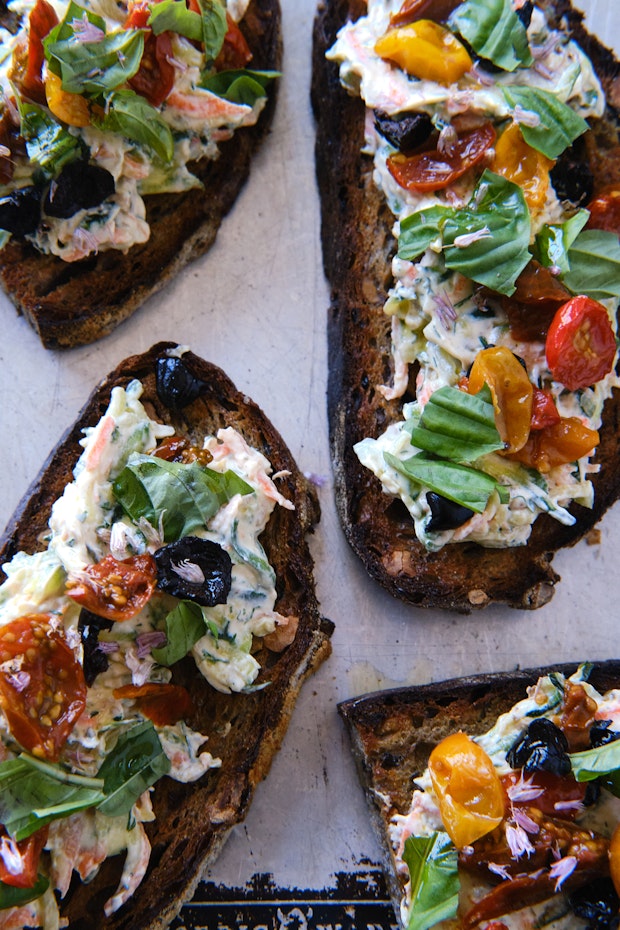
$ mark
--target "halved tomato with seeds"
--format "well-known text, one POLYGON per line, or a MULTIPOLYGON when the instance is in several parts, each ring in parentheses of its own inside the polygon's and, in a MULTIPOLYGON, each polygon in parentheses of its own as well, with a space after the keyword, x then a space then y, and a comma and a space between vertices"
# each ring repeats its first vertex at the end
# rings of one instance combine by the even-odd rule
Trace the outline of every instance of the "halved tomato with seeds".
POLYGON ((79 579, 68 579, 66 594, 96 615, 115 621, 123 621, 135 616, 146 604, 154 591, 156 580, 156 566, 154 558, 148 553, 119 561, 110 554, 98 563, 86 567, 79 579))
POLYGON ((113 694, 116 699, 134 699, 140 712, 158 726, 172 725, 180 720, 188 717, 193 712, 193 704, 189 693, 183 686, 165 683, 152 682, 141 685, 127 685, 114 689, 113 694))

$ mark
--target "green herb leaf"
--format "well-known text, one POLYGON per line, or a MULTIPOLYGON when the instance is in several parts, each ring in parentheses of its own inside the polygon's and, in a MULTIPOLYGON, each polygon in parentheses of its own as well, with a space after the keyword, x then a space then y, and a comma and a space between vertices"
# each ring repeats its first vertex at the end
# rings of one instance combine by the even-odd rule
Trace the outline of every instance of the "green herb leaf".
POLYGON ((194 645, 206 632, 205 618, 198 604, 190 601, 182 601, 166 616, 165 629, 168 644, 160 648, 153 649, 152 654, 155 661, 168 667, 186 656, 194 645))
POLYGON ((446 833, 439 831, 429 836, 409 836, 405 842, 403 858, 408 867, 411 881, 411 911, 406 930, 426 930, 441 921, 454 917, 457 911, 460 883, 458 875, 458 862, 457 851, 446 833))
POLYGON ((405 460, 401 460, 387 451, 384 456, 387 463, 411 480, 441 495, 478 513, 483 512, 492 493, 497 490, 503 503, 507 500, 507 490, 494 479, 484 472, 450 461, 442 460, 424 452, 420 452, 405 460))
POLYGON ((106 112, 104 117, 95 124, 101 129, 119 133, 128 139, 151 150, 164 163, 171 163, 174 153, 174 141, 170 128, 161 116, 158 110, 142 97, 129 89, 112 92, 106 98, 106 112))
POLYGON ((0 764, 0 821, 17 841, 24 839, 46 824, 97 804, 103 799, 103 783, 96 779, 84 778, 67 772, 59 766, 41 762, 23 753, 18 759, 9 760, 0 764))
POLYGON ((21 135, 25 139, 28 156, 31 162, 39 168, 48 179, 58 175, 64 166, 80 157, 82 153, 82 146, 79 139, 66 130, 48 111, 37 105, 23 101, 18 98, 18 105, 21 122, 21 135))
POLYGON ((577 138, 589 129, 587 122, 569 106, 550 92, 537 88, 510 85, 501 88, 508 103, 513 109, 517 106, 536 115, 540 119, 536 126, 529 125, 525 122, 520 122, 519 127, 524 138, 527 143, 550 159, 556 159, 577 138))
POLYGON ((83 93, 95 95, 113 90, 126 82, 138 71, 144 48, 144 35, 142 30, 129 29, 112 33, 97 42, 76 42, 73 37, 47 44, 46 49, 50 62, 54 62, 62 79, 62 86, 65 91, 79 94, 83 93))
POLYGON ((578 782, 588 782, 600 778, 604 786, 616 797, 620 797, 620 739, 598 747, 569 755, 573 773, 578 782))
POLYGON ((202 41, 203 37, 202 16, 186 7, 185 0, 162 0, 152 5, 148 23, 154 34, 158 35, 166 31, 174 32, 194 41, 202 41))
POLYGON ((170 762, 164 752, 154 727, 151 722, 144 722, 133 727, 121 735, 114 750, 106 757, 99 770, 98 775, 104 782, 105 799, 98 804, 98 809, 107 816, 114 816, 128 814, 140 795, 170 770, 170 762))
POLYGON ((49 62, 48 48, 57 42, 66 40, 75 36, 75 21, 82 23, 86 20, 91 24, 95 26, 105 34, 106 30, 106 24, 103 18, 91 10, 86 8, 71 0, 66 9, 64 17, 47 35, 43 41, 44 51, 49 62))
POLYGON ((564 274, 570 270, 568 251, 588 220, 589 214, 587 210, 580 210, 562 224, 546 224, 536 236, 535 247, 535 255, 544 266, 559 268, 564 274))
POLYGON ((520 66, 532 66, 533 58, 529 47, 526 29, 514 11, 510 0, 465 0, 451 15, 448 22, 450 27, 461 35, 480 57, 490 61, 503 70, 511 72, 520 66))
POLYGON ((228 28, 225 4, 220 0, 199 0, 202 13, 202 36, 207 60, 215 60, 221 50, 228 28))
POLYGON ((0 881, 0 910, 22 906, 42 896, 47 890, 49 886, 49 880, 44 876, 39 874, 33 886, 29 888, 19 888, 0 881))
POLYGON ((252 71, 245 69, 218 72, 205 76, 200 84, 201 87, 231 102, 252 107, 260 99, 266 96, 268 84, 279 75, 277 71, 252 71))
POLYGON ((417 424, 412 426, 410 430, 413 445, 422 450, 459 463, 471 463, 483 455, 504 448, 503 443, 495 425, 493 402, 486 399, 482 391, 477 395, 470 395, 451 386, 444 386, 431 395, 417 424))
POLYGON ((620 298, 620 244, 617 234, 600 230, 583 230, 575 240, 567 252, 570 269, 562 278, 563 282, 573 294, 585 294, 593 299, 620 298))
POLYGON ((204 528, 220 507, 226 503, 237 493, 244 494, 251 493, 252 488, 232 471, 220 473, 195 463, 187 464, 166 461, 153 456, 133 454, 113 484, 113 490, 120 505, 135 523, 144 516, 156 528, 162 516, 165 542, 169 542, 189 535, 198 528, 204 528))
POLYGON ((427 248, 436 240, 441 238, 446 218, 452 214, 456 215, 456 211, 451 208, 438 205, 412 214, 401 221, 398 243, 398 257, 404 260, 413 261, 424 253, 427 248))

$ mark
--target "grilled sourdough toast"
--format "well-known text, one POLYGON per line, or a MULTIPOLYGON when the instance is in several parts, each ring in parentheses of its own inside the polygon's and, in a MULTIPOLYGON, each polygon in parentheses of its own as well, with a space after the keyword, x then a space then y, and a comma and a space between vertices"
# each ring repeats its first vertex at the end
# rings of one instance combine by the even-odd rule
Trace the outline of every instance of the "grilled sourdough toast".
MULTIPOLYGON (((146 219, 151 234, 146 242, 134 245, 124 253, 116 249, 94 253, 70 264, 52 254, 42 254, 27 242, 13 239, 0 252, 0 282, 17 309, 32 325, 46 348, 68 348, 92 342, 106 335, 141 306, 148 297, 160 289, 188 263, 206 252, 214 242, 220 224, 233 205, 249 174, 252 158, 269 131, 275 108, 277 84, 270 83, 267 102, 255 125, 238 129, 228 141, 218 143, 220 151, 217 159, 205 158, 189 166, 201 185, 182 192, 145 195, 146 219)), ((249 67, 258 71, 278 71, 282 59, 281 14, 278 0, 252 0, 239 26, 253 55, 249 67)))
MULTIPOLYGON (((415 822, 411 817, 413 792, 427 767, 430 754, 439 743, 458 732, 477 737, 487 733, 500 717, 526 698, 527 690, 531 689, 525 712, 532 712, 527 720, 534 720, 548 708, 544 695, 561 695, 567 679, 580 679, 575 665, 559 665, 544 669, 531 669, 472 676, 427 685, 385 690, 350 699, 340 704, 338 709, 348 732, 359 778, 365 792, 372 825, 380 843, 394 909, 402 925, 407 926, 407 919, 401 910, 408 874, 397 863, 398 841, 394 838, 399 822, 414 833, 425 825, 423 813, 415 822), (544 689, 534 687, 538 681, 553 672, 554 678, 544 689)), ((586 680, 601 696, 617 687, 620 664, 616 659, 584 667, 586 680)), ((504 752, 526 725, 521 717, 506 716, 497 740, 484 743, 490 755, 500 746, 504 752)), ((489 880, 501 890, 511 883, 497 872, 494 877, 486 874, 486 891, 489 880)), ((462 901, 457 919, 448 921, 444 926, 466 926, 462 901)), ((520 907, 532 902, 528 888, 521 885, 520 907)), ((517 916, 518 926, 529 926, 531 917, 524 911, 517 916)), ((557 699, 554 709, 559 720, 564 705, 557 699)), ((599 874, 608 875, 607 861, 598 867, 599 874)), ((552 883, 540 900, 554 896, 552 883)), ((574 697, 582 686, 573 684, 568 687, 574 697)), ((525 781, 537 779, 531 770, 523 775, 525 781)), ((521 869, 530 873, 535 865, 524 864, 521 869)), ((596 888, 596 874, 590 874, 592 888, 596 888)), ((443 891, 433 901, 440 907, 443 891)), ((500 919, 511 925, 505 911, 500 919)), ((496 848, 497 862, 505 862, 496 848)), ((422 924, 430 927, 435 921, 422 924)), ((547 920, 553 919, 549 910, 547 920)))
MULTIPOLYGON (((401 501, 384 493, 379 480, 360 463, 353 447, 366 437, 377 437, 402 417, 402 404, 415 399, 416 365, 411 365, 409 385, 403 397, 388 400, 378 387, 391 383, 394 373, 391 352, 391 321, 382 309, 392 283, 391 262, 395 252, 394 217, 373 180, 373 159, 362 152, 365 144, 365 107, 360 97, 348 94, 340 84, 337 64, 324 59, 344 23, 366 14, 365 2, 331 0, 321 5, 315 22, 312 98, 317 127, 316 168, 322 207, 322 240, 325 272, 331 288, 328 329, 329 339, 329 376, 328 405, 332 456, 338 512, 346 537, 372 577, 394 595, 419 607, 437 607, 465 612, 495 603, 520 608, 536 608, 548 602, 560 577, 551 565, 556 550, 574 544, 588 532, 617 498, 620 490, 616 467, 619 452, 617 391, 605 405, 600 440, 594 461, 601 471, 593 476, 594 502, 591 510, 575 502, 570 509, 577 519, 573 526, 560 523, 545 515, 537 518, 526 545, 509 548, 488 548, 466 541, 431 552, 417 540, 412 519, 401 501)), ((551 11, 552 23, 568 22, 571 33, 592 61, 607 96, 607 110, 602 118, 590 121, 591 129, 579 143, 580 156, 594 173, 594 191, 620 179, 617 112, 620 92, 618 63, 610 52, 583 28, 582 15, 563 0, 539 5, 551 11)))
MULTIPOLYGON (((258 407, 236 388, 220 369, 170 343, 159 343, 143 354, 127 358, 96 388, 78 418, 53 451, 13 516, 2 538, 0 554, 3 564, 21 550, 30 553, 40 551, 53 502, 61 496, 80 454, 81 431, 98 423, 108 406, 112 389, 125 388, 137 378, 144 388, 140 399, 151 419, 174 427, 175 438, 188 440, 192 447, 202 447, 204 437, 232 426, 249 446, 262 452, 271 463, 279 491, 295 508, 277 506, 259 540, 275 575, 277 615, 293 619, 287 641, 278 643, 261 635, 252 639, 252 658, 261 667, 257 678, 241 694, 208 685, 189 655, 172 665, 172 682, 188 690, 193 708, 186 724, 206 738, 206 750, 222 764, 208 769, 198 780, 179 781, 165 776, 157 782, 152 797, 155 819, 144 826, 152 849, 147 873, 127 902, 106 917, 103 908, 119 883, 124 855, 108 857, 88 884, 82 884, 75 874, 67 894, 59 903, 61 914, 71 928, 153 928, 167 926, 193 891, 204 869, 216 858, 231 828, 245 817, 256 785, 265 777, 282 740, 302 684, 329 654, 332 624, 319 614, 313 583, 313 565, 306 537, 320 517, 316 493, 299 471, 285 443, 258 407), (172 393, 167 389, 164 403, 156 386, 157 365, 180 357, 183 370, 174 369, 172 393)), ((112 631, 122 638, 122 623, 118 622, 112 631)), ((207 670, 221 668, 216 657, 207 670)))

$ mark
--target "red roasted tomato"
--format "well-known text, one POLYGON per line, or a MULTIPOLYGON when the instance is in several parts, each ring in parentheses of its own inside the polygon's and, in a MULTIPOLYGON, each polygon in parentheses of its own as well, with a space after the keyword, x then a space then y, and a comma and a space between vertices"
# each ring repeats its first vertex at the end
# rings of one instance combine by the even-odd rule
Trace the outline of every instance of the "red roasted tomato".
POLYGON ((600 191, 586 207, 591 213, 585 228, 604 230, 620 235, 620 186, 612 185, 600 191))
POLYGON ((156 583, 156 566, 154 558, 149 553, 120 561, 109 555, 98 563, 87 567, 80 579, 68 579, 66 594, 96 615, 115 621, 122 621, 130 619, 142 609, 151 597, 156 583))
POLYGON ((558 309, 549 327, 546 342, 546 356, 548 366, 555 380, 560 382, 572 391, 590 386, 600 380, 611 371, 616 353, 616 342, 614 332, 607 311, 601 304, 589 297, 581 295, 574 297, 558 309))
MULTIPOLYGON (((37 878, 38 865, 41 852, 47 840, 49 829, 47 825, 19 842, 13 841, 19 853, 19 860, 17 855, 10 871, 6 866, 3 857, 0 857, 0 881, 4 884, 19 888, 30 888, 34 886, 37 878)), ((0 835, 4 838, 9 836, 4 829, 0 826, 0 835)))
POLYGON ((144 29, 145 33, 143 54, 138 71, 128 82, 134 91, 144 97, 154 106, 159 106, 166 98, 172 89, 175 75, 171 39, 168 31, 155 36, 147 25, 150 14, 149 4, 141 0, 131 8, 125 24, 126 28, 144 29))
POLYGON ((164 683, 147 683, 142 686, 132 685, 121 686, 113 691, 114 697, 120 699, 134 699, 141 713, 152 721, 156 726, 172 725, 178 721, 187 718, 193 712, 193 704, 189 693, 183 686, 164 683))
POLYGON ((430 192, 443 189, 461 177, 482 160, 495 141, 496 136, 495 129, 489 121, 479 127, 462 133, 452 148, 450 153, 440 153, 437 149, 418 153, 409 156, 399 153, 390 156, 387 161, 388 170, 400 186, 412 192, 430 192))
POLYGON ((53 6, 46 0, 37 0, 29 16, 29 31, 27 62, 26 71, 21 80, 22 89, 31 99, 45 105, 46 99, 44 85, 42 79, 42 68, 44 57, 43 40, 59 21, 53 6))

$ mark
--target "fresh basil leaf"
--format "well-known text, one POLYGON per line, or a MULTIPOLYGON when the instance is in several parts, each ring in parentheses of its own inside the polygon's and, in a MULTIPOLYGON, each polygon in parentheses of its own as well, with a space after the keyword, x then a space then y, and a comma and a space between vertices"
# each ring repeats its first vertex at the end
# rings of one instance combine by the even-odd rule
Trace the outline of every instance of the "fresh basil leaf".
POLYGON ((401 220, 398 242, 398 257, 404 260, 413 261, 420 256, 437 239, 441 237, 444 224, 447 217, 456 212, 451 207, 436 206, 414 213, 401 220))
POLYGON ((537 88, 512 85, 502 87, 503 93, 510 107, 514 108, 518 106, 527 111, 534 113, 539 119, 538 124, 534 126, 524 122, 519 122, 519 127, 527 144, 539 151, 548 158, 554 160, 577 138, 589 129, 587 122, 569 106, 550 92, 537 88))
POLYGON ((203 38, 202 16, 186 7, 185 0, 161 0, 151 6, 151 12, 148 20, 148 24, 156 36, 167 30, 181 35, 191 40, 200 42, 203 38))
POLYGON ((174 153, 174 141, 170 128, 161 116, 158 110, 142 97, 130 90, 125 89, 109 94, 106 99, 107 105, 104 117, 96 122, 98 128, 108 131, 117 132, 129 140, 149 149, 164 163, 171 163, 174 153))
POLYGON ((127 815, 142 793, 153 785, 170 770, 170 762, 163 750, 153 724, 145 721, 124 732, 119 738, 116 746, 106 757, 99 770, 98 776, 103 779, 105 798, 98 805, 98 809, 107 816, 127 815))
POLYGON ((573 294, 584 294, 596 300, 603 300, 607 298, 620 298, 620 243, 617 235, 611 232, 599 230, 584 230, 574 241, 568 252, 569 272, 563 275, 562 281, 573 294))
POLYGON ((557 268, 563 273, 567 273, 570 269, 568 251, 587 222, 589 214, 587 210, 580 210, 562 224, 545 224, 536 236, 535 247, 536 258, 545 266, 557 268))
POLYGON ((67 772, 57 765, 42 762, 23 754, 16 759, 9 760, 0 764, 0 821, 9 833, 18 841, 25 839, 41 827, 54 820, 62 818, 81 810, 97 805, 103 798, 102 783, 96 779, 85 778, 67 772))
POLYGON ((95 26, 105 34, 106 30, 106 24, 104 19, 93 11, 82 6, 75 2, 75 0, 70 0, 63 19, 54 27, 50 31, 43 40, 45 55, 49 58, 47 50, 49 46, 59 41, 63 41, 71 38, 75 36, 75 22, 83 23, 86 19, 91 24, 95 26))
POLYGON ((410 429, 412 444, 419 449, 458 463, 471 463, 483 455, 503 448, 504 444, 495 425, 493 404, 480 395, 470 395, 452 386, 444 386, 431 395, 417 424, 410 429))
POLYGON ((208 62, 215 60, 221 50, 228 28, 225 4, 220 0, 199 0, 202 16, 202 37, 208 62))
POLYGON ((441 495, 478 513, 483 512, 492 493, 496 490, 504 503, 507 499, 507 490, 493 478, 482 471, 449 461, 440 459, 424 452, 418 453, 405 460, 401 460, 386 451, 384 457, 387 463, 411 480, 441 495))
POLYGON ((456 849, 445 832, 439 831, 429 836, 409 836, 405 842, 403 858, 408 867, 411 881, 411 910, 406 930, 426 930, 441 921, 454 917, 457 911, 460 882, 458 874, 458 858, 456 849))
POLYGON ((48 179, 57 176, 65 165, 81 156, 82 148, 80 140, 69 132, 46 110, 38 105, 22 101, 18 97, 18 105, 21 121, 21 135, 26 141, 26 147, 30 161, 40 169, 48 179))
POLYGON ((136 74, 139 68, 144 48, 144 35, 142 30, 130 29, 112 33, 97 42, 76 42, 73 37, 51 43, 46 47, 50 62, 56 62, 61 77, 63 90, 72 93, 85 93, 95 95, 111 91, 123 84, 136 74))
POLYGON ((28 888, 19 888, 0 881, 0 910, 22 906, 42 896, 47 890, 49 886, 49 879, 39 873, 33 886, 28 888))
POLYGON ((596 748, 570 754, 570 758, 573 774, 578 782, 588 782, 600 778, 604 786, 616 797, 620 797, 620 740, 616 740, 596 748))
POLYGON ((511 72, 520 66, 531 66, 534 61, 528 44, 527 31, 513 9, 511 0, 467 0, 456 8, 448 20, 449 27, 459 33, 481 58, 491 61, 499 68, 511 72))
POLYGON ((190 601, 181 601, 165 618, 165 629, 167 640, 166 645, 152 650, 153 659, 160 664, 170 666, 187 655, 193 646, 206 632, 205 618, 199 605, 190 601))
POLYGON ((252 71, 245 69, 216 72, 205 76, 199 86, 231 102, 252 107, 260 99, 266 95, 268 85, 273 79, 279 76, 279 72, 271 71, 252 71))
POLYGON ((187 464, 166 461, 153 456, 133 454, 113 484, 113 490, 120 505, 135 523, 143 516, 154 526, 158 526, 162 517, 165 541, 169 542, 189 535, 198 528, 203 528, 222 505, 226 504, 236 493, 245 494, 252 492, 252 488, 232 471, 220 473, 195 463, 187 464))

